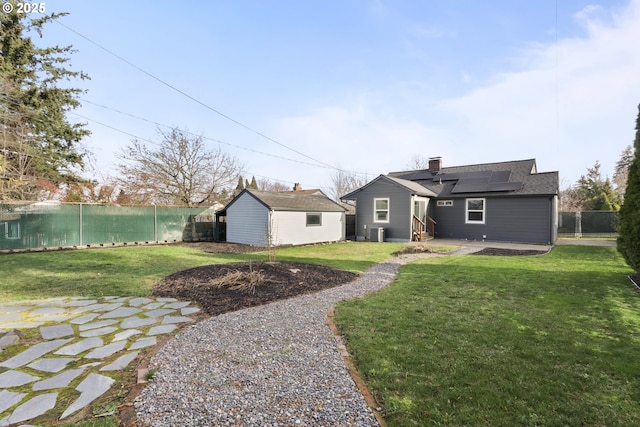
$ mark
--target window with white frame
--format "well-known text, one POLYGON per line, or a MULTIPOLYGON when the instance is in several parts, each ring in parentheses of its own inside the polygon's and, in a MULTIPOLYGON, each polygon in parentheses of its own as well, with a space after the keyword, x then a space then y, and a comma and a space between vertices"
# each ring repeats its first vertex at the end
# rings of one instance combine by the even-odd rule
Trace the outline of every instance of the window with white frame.
POLYGON ((389 198, 374 198, 374 216, 373 221, 380 223, 380 222, 387 223, 389 222, 389 198))
POLYGON ((9 223, 5 222, 4 224, 5 232, 5 238, 8 239, 20 239, 21 235, 20 234, 20 223, 16 222, 13 222, 9 223))
POLYGON ((453 200, 438 200, 437 202, 437 206, 442 207, 449 207, 453 206, 453 200))
POLYGON ((465 222, 469 224, 485 224, 485 218, 486 200, 483 198, 470 198, 466 200, 466 215, 465 222))
POLYGON ((306 213, 306 225, 307 227, 312 226, 321 226, 322 224, 322 214, 318 212, 314 213, 306 213))

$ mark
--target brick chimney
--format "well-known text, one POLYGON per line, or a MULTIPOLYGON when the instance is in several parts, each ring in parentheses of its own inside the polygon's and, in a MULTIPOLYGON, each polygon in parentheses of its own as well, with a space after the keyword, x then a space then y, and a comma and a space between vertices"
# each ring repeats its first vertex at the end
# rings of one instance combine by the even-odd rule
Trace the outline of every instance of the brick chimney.
POLYGON ((433 173, 439 173, 442 167, 442 158, 440 157, 432 157, 430 158, 429 159, 428 166, 428 170, 433 173))
POLYGON ((294 192, 298 192, 302 191, 302 187, 300 183, 295 183, 293 189, 294 192))

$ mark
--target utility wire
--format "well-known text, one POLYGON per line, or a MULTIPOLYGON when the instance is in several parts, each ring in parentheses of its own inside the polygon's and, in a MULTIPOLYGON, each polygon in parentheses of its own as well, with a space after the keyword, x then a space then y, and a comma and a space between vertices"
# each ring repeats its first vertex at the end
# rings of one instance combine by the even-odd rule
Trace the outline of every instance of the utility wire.
POLYGON ((113 56, 158 82, 164 85, 213 112, 243 128, 250 131, 259 136, 267 140, 283 147, 297 154, 331 169, 336 169, 335 167, 307 155, 276 140, 223 113, 172 85, 147 71, 112 51, 64 24, 57 19, 55 20, 58 24, 82 38, 93 44, 113 56))
MULTIPOLYGON (((327 169, 334 169, 336 168, 317 164, 289 158, 244 147, 224 141, 206 136, 202 136, 205 139, 217 143, 233 147, 239 149, 267 156, 288 161, 315 167, 327 169)), ((162 127, 170 129, 173 127, 148 119, 125 112, 106 106, 85 99, 81 99, 81 101, 95 106, 121 114, 126 116, 162 127)), ((201 136, 189 131, 185 131, 185 133, 195 136, 201 136)), ((110 126, 106 126, 115 130, 119 130, 110 126)), ((121 131, 126 134, 128 132, 121 131)))

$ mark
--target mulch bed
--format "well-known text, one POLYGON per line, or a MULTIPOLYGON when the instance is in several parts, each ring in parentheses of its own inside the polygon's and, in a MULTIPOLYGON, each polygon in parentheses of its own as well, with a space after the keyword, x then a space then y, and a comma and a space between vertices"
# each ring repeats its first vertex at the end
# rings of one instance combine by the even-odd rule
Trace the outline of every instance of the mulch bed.
POLYGON ((325 266, 291 262, 241 262, 224 264, 210 265, 184 270, 166 277, 153 287, 152 294, 157 297, 170 297, 197 302, 205 313, 212 316, 274 301, 293 297, 298 295, 316 292, 351 282, 359 276, 354 273, 325 266), (234 289, 227 287, 219 287, 212 283, 236 275, 249 278, 259 275, 264 281, 262 284, 234 289))

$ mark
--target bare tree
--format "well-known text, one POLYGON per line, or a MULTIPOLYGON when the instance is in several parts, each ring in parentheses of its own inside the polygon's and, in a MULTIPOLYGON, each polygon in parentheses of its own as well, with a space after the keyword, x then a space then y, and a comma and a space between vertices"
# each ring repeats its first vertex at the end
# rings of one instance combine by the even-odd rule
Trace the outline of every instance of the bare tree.
POLYGON ((344 170, 338 164, 331 176, 333 187, 330 189, 329 194, 335 201, 342 203, 340 197, 365 185, 367 180, 365 176, 359 176, 356 172, 344 170))
POLYGON ((212 203, 221 195, 227 193, 235 184, 243 168, 239 160, 218 148, 214 150, 207 150, 202 136, 197 136, 174 127, 169 131, 157 130, 162 140, 155 148, 150 148, 141 141, 135 138, 120 156, 122 163, 118 166, 122 177, 120 183, 123 193, 127 195, 130 201, 138 203, 176 204, 188 206, 194 206, 212 203))
POLYGON ((278 181, 272 181, 268 179, 260 179, 257 183, 258 189, 262 191, 281 192, 291 191, 292 186, 283 183, 278 181))
POLYGON ((418 170, 429 169, 429 159, 419 155, 413 155, 410 161, 407 165, 407 169, 412 170, 418 170))

